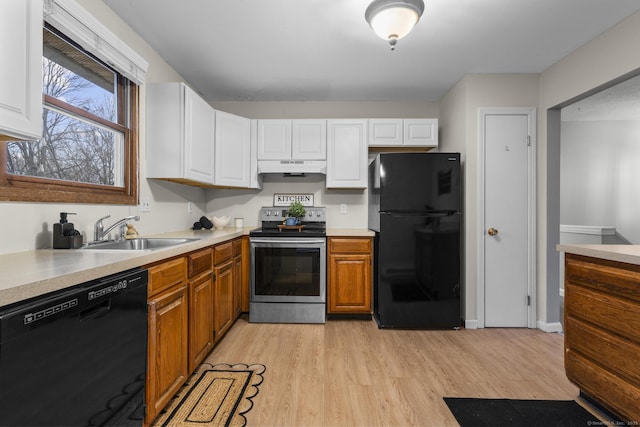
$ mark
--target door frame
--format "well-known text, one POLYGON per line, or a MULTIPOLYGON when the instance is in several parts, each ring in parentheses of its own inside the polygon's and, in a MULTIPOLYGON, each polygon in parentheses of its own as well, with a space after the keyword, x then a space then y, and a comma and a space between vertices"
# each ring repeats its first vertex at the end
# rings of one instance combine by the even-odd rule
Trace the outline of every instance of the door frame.
POLYGON ((477 306, 478 328, 485 328, 485 253, 484 236, 486 228, 485 219, 485 154, 486 150, 485 129, 485 118, 490 115, 527 115, 530 140, 529 144, 527 168, 528 176, 528 201, 529 205, 528 214, 528 292, 530 296, 530 304, 528 308, 528 328, 537 328, 537 297, 536 274, 537 257, 536 250, 536 225, 537 221, 536 210, 536 196, 537 116, 535 107, 508 107, 486 108, 478 108, 479 133, 478 138, 478 207, 477 240, 477 306))

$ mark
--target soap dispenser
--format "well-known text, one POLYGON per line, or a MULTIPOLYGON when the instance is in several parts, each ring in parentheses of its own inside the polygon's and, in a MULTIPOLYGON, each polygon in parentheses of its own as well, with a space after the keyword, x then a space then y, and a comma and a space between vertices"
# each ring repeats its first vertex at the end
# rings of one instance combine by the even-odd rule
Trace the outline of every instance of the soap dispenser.
POLYGON ((76 213, 60 212, 60 218, 59 222, 53 224, 53 249, 61 249, 78 248, 82 246, 82 236, 79 231, 74 228, 74 224, 68 222, 67 217, 69 215, 74 215, 76 213))

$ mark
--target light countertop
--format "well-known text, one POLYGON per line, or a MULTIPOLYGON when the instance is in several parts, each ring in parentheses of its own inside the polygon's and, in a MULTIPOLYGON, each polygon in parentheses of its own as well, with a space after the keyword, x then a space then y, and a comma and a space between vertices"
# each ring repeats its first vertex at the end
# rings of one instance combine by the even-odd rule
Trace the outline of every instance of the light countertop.
POLYGON ((631 264, 640 265, 640 245, 600 245, 596 244, 586 245, 573 245, 561 244, 556 246, 558 251, 568 253, 603 259, 627 263, 631 264))
POLYGON ((376 235, 373 231, 366 229, 360 229, 346 228, 344 229, 328 228, 326 232, 328 237, 372 237, 376 235))
MULTIPOLYGON (((118 251, 71 249, 45 249, 0 255, 0 307, 34 297, 130 269, 146 265, 184 254, 198 249, 218 244, 248 234, 253 227, 241 229, 230 228, 197 231, 189 230, 140 237, 165 237, 200 238, 200 240, 153 251, 118 251)), ((365 229, 327 229, 327 236, 371 237, 375 233, 365 229)))

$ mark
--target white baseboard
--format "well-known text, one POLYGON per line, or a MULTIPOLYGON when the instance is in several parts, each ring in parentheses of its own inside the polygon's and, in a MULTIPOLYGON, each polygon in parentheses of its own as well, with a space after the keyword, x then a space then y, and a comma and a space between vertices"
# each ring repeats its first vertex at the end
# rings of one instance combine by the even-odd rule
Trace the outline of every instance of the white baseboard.
POLYGON ((537 328, 545 332, 554 333, 561 333, 563 330, 562 325, 560 322, 548 323, 540 321, 538 321, 537 324, 537 328))
POLYGON ((468 329, 478 329, 478 321, 476 320, 465 320, 465 328, 468 329))

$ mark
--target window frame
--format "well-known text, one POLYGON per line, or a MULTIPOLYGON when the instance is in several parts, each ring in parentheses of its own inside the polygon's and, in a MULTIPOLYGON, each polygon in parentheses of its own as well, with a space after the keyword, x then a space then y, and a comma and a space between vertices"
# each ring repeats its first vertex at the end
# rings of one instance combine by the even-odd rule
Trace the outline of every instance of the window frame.
MULTIPOLYGON (((117 74, 118 123, 119 129, 114 128, 113 123, 106 121, 102 123, 113 129, 124 132, 124 182, 122 187, 85 183, 38 177, 11 174, 7 172, 7 141, 0 141, 0 201, 45 202, 108 204, 117 204, 136 205, 139 201, 139 86, 127 79, 116 69, 109 67, 117 74), (128 111, 128 117, 123 115, 128 111)), ((48 104, 81 116, 86 116, 82 110, 47 95, 43 94, 43 105, 48 104)), ((98 62, 104 63, 68 38, 63 36, 66 42, 74 45, 98 62)), ((92 120, 99 122, 94 116, 92 120)))

